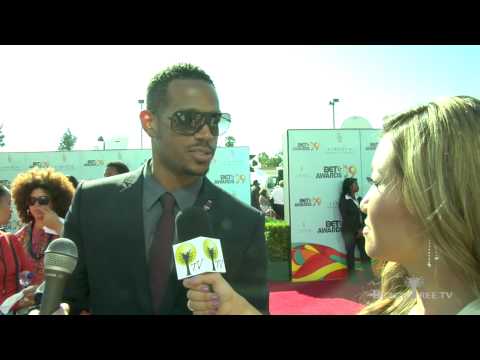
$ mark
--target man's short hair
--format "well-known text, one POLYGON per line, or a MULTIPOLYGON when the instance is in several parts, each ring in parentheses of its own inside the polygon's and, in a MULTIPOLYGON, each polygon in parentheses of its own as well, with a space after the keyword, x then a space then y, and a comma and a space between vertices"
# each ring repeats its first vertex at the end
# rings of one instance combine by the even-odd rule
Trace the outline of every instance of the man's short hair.
POLYGON ((147 103, 146 107, 149 112, 157 113, 160 107, 165 107, 166 103, 166 98, 168 85, 174 80, 180 79, 197 80, 203 80, 214 86, 213 82, 208 74, 198 67, 191 64, 176 64, 155 75, 148 86, 147 95, 147 103))
POLYGON ((118 162, 111 162, 107 164, 107 168, 110 167, 112 167, 116 169, 118 174, 121 174, 126 173, 130 171, 126 164, 122 163, 124 162, 116 161, 118 162))

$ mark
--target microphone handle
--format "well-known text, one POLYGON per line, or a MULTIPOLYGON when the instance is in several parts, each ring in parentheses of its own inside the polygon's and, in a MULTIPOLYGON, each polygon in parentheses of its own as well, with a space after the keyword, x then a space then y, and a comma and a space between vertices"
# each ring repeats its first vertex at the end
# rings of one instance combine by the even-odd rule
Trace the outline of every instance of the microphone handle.
POLYGON ((40 308, 40 315, 50 315, 57 311, 59 307, 62 300, 67 278, 69 274, 63 272, 55 271, 45 272, 45 288, 43 293, 42 300, 40 308))

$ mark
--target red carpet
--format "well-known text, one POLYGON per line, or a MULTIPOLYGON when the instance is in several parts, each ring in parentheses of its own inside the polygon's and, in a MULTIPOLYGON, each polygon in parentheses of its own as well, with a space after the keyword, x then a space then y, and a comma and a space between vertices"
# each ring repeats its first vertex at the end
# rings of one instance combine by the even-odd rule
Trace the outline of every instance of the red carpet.
POLYGON ((365 297, 365 293, 368 288, 366 283, 350 283, 343 280, 338 281, 322 281, 305 283, 273 282, 269 283, 270 293, 270 313, 273 315, 353 315, 359 312, 363 306, 360 299, 365 297))

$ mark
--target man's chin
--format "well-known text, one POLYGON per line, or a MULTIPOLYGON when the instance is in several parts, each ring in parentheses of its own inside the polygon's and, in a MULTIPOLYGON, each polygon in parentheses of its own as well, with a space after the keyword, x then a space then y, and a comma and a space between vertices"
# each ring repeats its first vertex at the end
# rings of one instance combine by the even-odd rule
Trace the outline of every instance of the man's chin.
POLYGON ((209 166, 203 168, 197 167, 190 167, 185 169, 184 174, 190 176, 204 176, 208 173, 209 169, 209 166))

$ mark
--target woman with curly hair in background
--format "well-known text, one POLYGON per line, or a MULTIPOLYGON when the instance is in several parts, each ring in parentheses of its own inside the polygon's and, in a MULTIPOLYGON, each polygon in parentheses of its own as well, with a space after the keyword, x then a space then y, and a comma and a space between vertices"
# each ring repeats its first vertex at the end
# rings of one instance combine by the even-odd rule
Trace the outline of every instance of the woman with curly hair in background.
POLYGON ((43 280, 43 259, 45 250, 50 242, 63 234, 63 221, 72 200, 75 189, 67 177, 51 168, 45 169, 35 168, 16 176, 12 184, 12 196, 14 200, 18 215, 24 225, 16 234, 26 251, 27 260, 35 271, 31 284, 40 284, 43 280))

